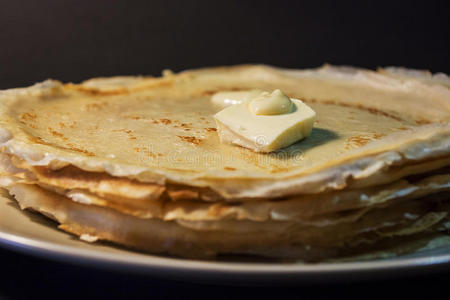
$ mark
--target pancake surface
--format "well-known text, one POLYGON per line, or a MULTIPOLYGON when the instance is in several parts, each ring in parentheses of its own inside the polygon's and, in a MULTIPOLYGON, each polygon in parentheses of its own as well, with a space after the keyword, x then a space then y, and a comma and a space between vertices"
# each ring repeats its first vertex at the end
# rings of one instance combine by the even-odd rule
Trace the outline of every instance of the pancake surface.
MULTIPOLYGON (((446 231, 449 178, 447 167, 450 163, 450 92, 447 82, 394 69, 385 69, 378 72, 352 68, 325 67, 309 70, 291 70, 249 65, 195 70, 159 78, 141 77, 122 77, 93 79, 77 85, 49 81, 27 88, 0 92, 0 141, 3 153, 0 160, 2 177, 0 184, 10 190, 22 206, 38 210, 51 202, 46 214, 55 216, 65 230, 81 236, 86 234, 154 252, 166 252, 183 256, 198 256, 225 253, 255 253, 269 256, 302 257, 305 248, 314 244, 332 256, 357 240, 370 240, 370 244, 381 239, 377 224, 392 223, 388 232, 406 232, 414 222, 402 219, 406 213, 435 220, 416 230, 409 230, 410 234, 446 231), (220 91, 256 89, 271 91, 279 87, 291 97, 301 99, 317 112, 317 120, 310 137, 289 147, 269 154, 257 153, 247 149, 220 143, 212 116, 220 109, 211 102, 211 95, 220 91), (170 238, 177 246, 188 242, 180 232, 188 230, 199 248, 189 255, 184 246, 163 247, 156 242, 149 246, 148 238, 133 240, 125 236, 118 238, 115 226, 106 221, 102 230, 79 219, 62 218, 61 208, 67 213, 71 208, 87 215, 98 215, 100 220, 114 213, 114 219, 124 219, 132 232, 139 231, 135 225, 175 228, 176 235, 170 238), (215 233, 204 245, 195 231, 215 233), (252 248, 246 232, 261 232, 252 248), (360 228, 350 228, 352 223, 366 218, 372 221, 360 228), (231 230, 229 246, 217 240, 231 230), (272 232, 283 232, 282 240, 263 236, 272 232), (360 237, 361 232, 376 232, 377 238, 360 237), (440 195, 442 204, 436 205, 435 195, 440 195), (26 193, 37 195, 30 203, 26 193), (343 238, 328 244, 331 236, 343 238), (387 220, 376 212, 383 210, 387 220), (305 230, 318 236, 306 236, 305 230), (396 216, 391 222, 389 212, 396 216)), ((166 245, 161 234, 156 240, 166 245)))

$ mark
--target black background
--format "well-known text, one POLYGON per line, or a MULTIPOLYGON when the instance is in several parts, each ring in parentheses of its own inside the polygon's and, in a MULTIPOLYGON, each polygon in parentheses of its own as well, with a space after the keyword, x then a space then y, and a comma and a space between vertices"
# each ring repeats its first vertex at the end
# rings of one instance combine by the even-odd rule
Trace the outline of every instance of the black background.
POLYGON ((0 249, 0 300, 17 299, 151 299, 190 299, 227 300, 244 299, 248 300, 259 299, 273 299, 277 300, 292 299, 324 299, 328 300, 353 299, 361 300, 374 299, 380 300, 397 299, 448 299, 448 283, 450 279, 450 270, 433 273, 413 274, 404 273, 401 278, 382 277, 377 280, 363 280, 357 277, 349 278, 343 280, 336 277, 337 282, 331 280, 317 284, 305 283, 289 284, 281 286, 272 285, 234 286, 229 286, 217 279, 217 284, 184 282, 171 280, 163 280, 157 276, 140 275, 124 270, 118 270, 98 269, 92 266, 56 262, 24 255, 0 249))
POLYGON ((389 275, 385 278, 378 276, 378 280, 363 280, 357 277, 349 278, 343 280, 335 277, 338 281, 331 280, 317 284, 306 283, 302 282, 280 286, 273 285, 229 286, 217 279, 217 284, 184 282, 171 280, 163 280, 157 276, 140 275, 124 270, 118 270, 98 269, 93 266, 78 265, 76 261, 70 264, 50 261, 0 249, 0 300, 17 299, 147 299, 185 299, 232 300, 239 299, 254 300, 273 299, 277 300, 292 299, 324 299, 328 300, 353 299, 361 300, 374 299, 380 300, 397 299, 448 299, 448 284, 450 280, 450 270, 430 274, 426 272, 414 275, 405 273, 399 278, 393 278, 389 275))
MULTIPOLYGON (((449 1, 203 1, 180 1, 44 0, 38 1, 0 0, 0 88, 24 86, 49 78, 75 82, 98 76, 147 74, 158 75, 166 67, 176 71, 198 67, 247 63, 263 63, 292 68, 317 67, 324 63, 352 65, 370 68, 393 65, 450 73, 450 42, 449 1)), ((44 260, 0 249, 0 299, 31 298, 103 298, 108 297, 137 298, 146 293, 146 298, 164 298, 195 299, 199 296, 218 299, 267 296, 282 298, 312 299, 319 298, 347 298, 360 299, 375 295, 378 299, 388 297, 396 291, 409 298, 423 298, 438 294, 445 297, 450 270, 432 275, 424 275, 377 282, 356 283, 352 281, 340 284, 332 283, 310 286, 303 285, 279 288, 271 287, 227 287, 182 283, 119 272, 114 272, 44 260)))
POLYGON ((450 62, 448 58, 450 47, 449 1, 246 1, 172 1, 155 0, 151 1, 77 0, 16 0, 12 1, 0 0, 0 88, 23 86, 49 78, 75 82, 97 76, 146 74, 157 75, 166 67, 176 71, 197 67, 246 63, 263 63, 292 68, 316 67, 325 63, 353 65, 370 68, 393 65, 450 73, 450 62))

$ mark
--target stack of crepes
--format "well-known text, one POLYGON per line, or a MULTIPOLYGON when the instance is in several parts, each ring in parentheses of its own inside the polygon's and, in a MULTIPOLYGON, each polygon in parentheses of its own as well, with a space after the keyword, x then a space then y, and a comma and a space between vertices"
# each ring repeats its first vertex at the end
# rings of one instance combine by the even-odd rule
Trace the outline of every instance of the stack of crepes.
POLYGON ((291 70, 255 65, 192 70, 174 74, 166 71, 162 77, 120 77, 91 79, 79 84, 65 84, 49 80, 28 88, 7 90, 0 93, 1 184, 18 202, 22 209, 31 209, 57 221, 60 228, 88 242, 107 240, 134 249, 183 257, 212 258, 218 255, 239 254, 260 255, 273 258, 291 258, 309 261, 371 253, 400 254, 448 243, 450 172, 450 81, 446 75, 392 68, 381 69, 376 72, 357 68, 325 66, 317 69, 291 70), (221 110, 211 102, 211 96, 220 91, 244 91, 250 89, 281 90, 291 97, 301 99, 317 112, 317 119, 310 137, 287 148, 267 154, 219 142, 213 115, 221 110))

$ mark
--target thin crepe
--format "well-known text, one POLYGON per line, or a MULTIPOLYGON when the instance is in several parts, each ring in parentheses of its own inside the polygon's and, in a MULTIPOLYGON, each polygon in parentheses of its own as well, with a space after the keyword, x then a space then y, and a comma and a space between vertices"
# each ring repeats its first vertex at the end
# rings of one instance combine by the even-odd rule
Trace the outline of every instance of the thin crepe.
POLYGON ((86 171, 101 172, 159 185, 175 184, 210 189, 224 198, 274 198, 305 193, 317 193, 344 188, 351 184, 362 186, 381 184, 383 179, 382 173, 393 168, 450 157, 450 90, 439 81, 427 81, 406 75, 399 77, 360 69, 327 67, 310 70, 288 70, 262 66, 238 66, 189 71, 160 78, 135 77, 91 80, 79 85, 65 85, 51 80, 26 89, 9 90, 0 94, 0 143, 6 152, 11 153, 31 165, 57 169, 70 165, 86 171), (217 91, 250 88, 272 89, 280 88, 290 95, 305 101, 318 113, 317 124, 309 138, 286 149, 270 154, 258 154, 246 149, 219 143, 212 118, 217 109, 210 102, 210 95, 217 91))
POLYGON ((260 222, 227 220, 207 222, 198 221, 163 221, 156 219, 140 219, 120 213, 110 209, 76 203, 66 198, 33 185, 16 184, 9 187, 9 191, 19 203, 22 209, 33 209, 60 222, 59 228, 74 234, 87 241, 93 242, 97 239, 111 241, 126 246, 156 253, 165 253, 185 257, 211 258, 219 254, 254 254, 277 258, 299 258, 308 261, 334 257, 346 252, 359 253, 358 248, 361 247, 367 251, 366 245, 381 244, 385 241, 404 241, 401 237, 429 235, 447 231, 448 225, 448 214, 450 209, 446 194, 401 203, 385 209, 376 209, 353 222, 347 222, 325 227, 318 227, 283 221, 260 222))
MULTIPOLYGON (((410 181, 403 179, 387 184, 365 188, 353 189, 317 194, 291 196, 276 200, 262 199, 257 201, 209 202, 195 200, 181 200, 173 201, 167 194, 159 198, 150 197, 146 198, 121 197, 121 192, 132 191, 133 183, 128 186, 122 180, 115 180, 103 174, 93 173, 89 174, 91 181, 86 180, 81 171, 61 169, 63 175, 51 177, 66 180, 42 180, 40 166, 38 173, 32 173, 28 170, 17 168, 12 162, 10 155, 0 154, 0 170, 2 177, 0 183, 4 188, 17 183, 38 185, 42 188, 65 196, 73 201, 85 204, 111 208, 119 212, 142 218, 157 218, 167 221, 175 220, 206 221, 228 219, 260 221, 276 220, 281 221, 294 221, 306 224, 327 224, 340 222, 341 219, 349 219, 353 216, 357 217, 376 207, 385 207, 399 201, 406 201, 426 196, 431 194, 450 190, 450 177, 446 169, 432 173, 421 174, 419 180, 410 181), (105 190, 113 184, 118 186, 105 194, 105 190), (352 210, 352 214, 342 216, 340 212, 352 210), (67 178, 71 173, 66 171, 74 171, 75 176, 67 178)), ((138 190, 142 187, 138 185, 138 190)))

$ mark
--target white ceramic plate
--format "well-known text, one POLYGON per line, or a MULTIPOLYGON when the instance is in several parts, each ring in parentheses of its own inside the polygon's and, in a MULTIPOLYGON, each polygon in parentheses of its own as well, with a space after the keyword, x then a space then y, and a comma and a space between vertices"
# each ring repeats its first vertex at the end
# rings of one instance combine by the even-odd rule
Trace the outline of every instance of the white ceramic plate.
POLYGON ((238 262, 223 261, 219 262, 209 262, 171 258, 140 253, 127 250, 104 243, 91 244, 80 241, 73 236, 57 229, 56 224, 37 214, 20 210, 15 202, 4 197, 0 197, 0 246, 49 259, 53 259, 70 263, 91 265, 100 268, 111 268, 129 272, 137 272, 160 277, 181 280, 221 283, 248 284, 275 284, 325 281, 358 280, 366 278, 373 279, 383 277, 402 276, 427 271, 438 271, 444 268, 450 271, 450 248, 446 247, 400 258, 361 262, 308 264, 296 263, 238 262))

